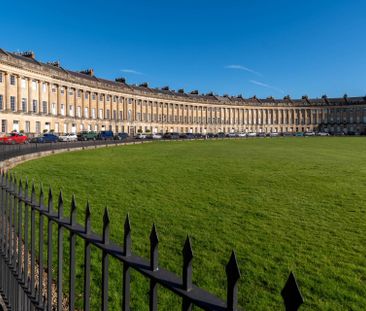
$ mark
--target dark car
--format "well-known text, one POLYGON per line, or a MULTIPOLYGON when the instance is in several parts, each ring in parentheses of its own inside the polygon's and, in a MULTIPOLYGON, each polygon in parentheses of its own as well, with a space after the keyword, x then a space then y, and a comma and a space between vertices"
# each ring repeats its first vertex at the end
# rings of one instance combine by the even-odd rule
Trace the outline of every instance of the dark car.
POLYGON ((93 131, 83 131, 78 134, 77 133, 77 137, 79 141, 96 140, 97 138, 97 133, 93 131))
POLYGON ((114 136, 113 131, 102 131, 98 134, 97 139, 102 140, 113 140, 114 138, 114 136))
POLYGON ((224 132, 220 132, 216 134, 215 137, 220 138, 224 138, 225 137, 225 133, 224 132))
POLYGON ((200 133, 196 133, 194 134, 190 134, 194 136, 193 138, 197 138, 198 139, 203 138, 206 136, 200 133))
POLYGON ((117 133, 114 137, 115 140, 125 140, 129 137, 128 133, 117 133))
POLYGON ((259 132, 257 135, 257 137, 266 137, 266 133, 263 132, 259 132))
POLYGON ((32 138, 31 141, 31 143, 55 143, 59 141, 59 137, 58 136, 51 133, 46 133, 41 136, 32 138))
POLYGON ((179 139, 179 133, 171 132, 173 133, 165 133, 163 136, 164 139, 179 139))
POLYGON ((214 138, 215 136, 215 134, 213 133, 207 133, 206 137, 207 135, 207 138, 214 138))

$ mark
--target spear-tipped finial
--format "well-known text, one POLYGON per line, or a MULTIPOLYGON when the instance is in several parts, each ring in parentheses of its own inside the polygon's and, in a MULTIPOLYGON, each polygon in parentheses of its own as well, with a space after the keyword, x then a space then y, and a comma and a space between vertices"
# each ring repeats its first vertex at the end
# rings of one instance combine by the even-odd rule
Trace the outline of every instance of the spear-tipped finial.
POLYGON ((91 214, 89 201, 87 201, 85 215, 85 227, 86 233, 90 233, 91 229, 91 214))
POLYGON ((52 212, 53 208, 53 196, 51 187, 49 187, 48 196, 48 211, 49 213, 52 212))
POLYGON ((190 239, 188 235, 187 236, 183 249, 183 253, 182 251, 183 257, 183 287, 186 291, 191 290, 192 286, 192 267, 193 253, 190 239))
POLYGON ((76 201, 74 193, 72 196, 71 207, 71 212, 70 219, 71 225, 77 224, 76 223, 76 201))
POLYGON ((132 245, 131 236, 131 227, 130 222, 129 215, 127 212, 127 214, 124 226, 124 250, 125 256, 130 256, 131 254, 131 243, 132 245))
POLYGON ((283 289, 281 292, 284 302, 286 311, 297 311, 302 304, 303 304, 304 300, 301 293, 294 274, 291 272, 283 289))
POLYGON ((109 243, 109 232, 110 218, 108 208, 106 207, 104 211, 103 220, 103 240, 105 244, 109 243))
POLYGON ((58 218, 62 218, 63 216, 63 198, 62 191, 60 190, 58 198, 58 218))
POLYGON ((150 266, 153 271, 154 271, 158 269, 158 245, 159 241, 155 224, 153 224, 152 229, 150 235, 150 266))
POLYGON ((236 255, 234 251, 232 251, 229 261, 226 267, 227 281, 228 285, 227 286, 227 309, 232 311, 237 310, 237 302, 238 298, 237 296, 238 290, 237 285, 241 275, 240 274, 239 266, 238 265, 236 255))

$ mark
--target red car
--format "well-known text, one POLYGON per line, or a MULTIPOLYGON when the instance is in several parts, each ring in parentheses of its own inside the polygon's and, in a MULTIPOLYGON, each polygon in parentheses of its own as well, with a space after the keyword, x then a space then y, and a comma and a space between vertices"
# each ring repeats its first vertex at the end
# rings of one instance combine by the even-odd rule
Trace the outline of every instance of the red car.
POLYGON ((19 133, 13 132, 6 136, 0 137, 0 143, 3 144, 21 144, 28 143, 28 137, 25 135, 21 133, 19 133))

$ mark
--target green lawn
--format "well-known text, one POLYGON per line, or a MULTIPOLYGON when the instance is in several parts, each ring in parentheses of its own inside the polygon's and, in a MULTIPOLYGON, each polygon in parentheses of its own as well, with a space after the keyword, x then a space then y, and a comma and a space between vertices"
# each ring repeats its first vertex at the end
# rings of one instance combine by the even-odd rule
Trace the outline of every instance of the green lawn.
MULTIPOLYGON (((294 270, 306 302, 301 310, 366 310, 366 140, 362 138, 305 138, 286 138, 208 141, 163 142, 66 153, 24 163, 13 170, 19 177, 28 177, 56 190, 61 188, 69 205, 72 192, 76 195, 78 206, 78 221, 83 224, 85 203, 89 200, 92 210, 92 226, 94 231, 101 232, 103 209, 108 206, 111 217, 111 236, 114 241, 123 243, 123 224, 127 211, 131 216, 133 248, 134 253, 149 257, 149 234, 153 222, 157 225, 160 241, 160 265, 181 274, 181 252, 186 235, 191 235, 194 254, 193 281, 224 299, 226 295, 226 283, 225 266, 233 248, 236 252, 242 275, 239 287, 239 304, 247 310, 282 310, 282 302, 280 292, 290 272, 294 270)), ((132 288, 133 310, 148 310, 148 282, 134 273, 132 288)), ((112 261, 111 265, 110 296, 111 310, 115 310, 120 303, 121 289, 121 267, 112 261)), ((94 309, 98 309, 101 278, 99 274, 101 264, 99 251, 93 251, 93 288, 96 292, 92 297, 94 309)), ((164 290, 159 288, 159 302, 162 310, 180 310, 179 300, 164 290)), ((78 268, 78 284, 82 284, 82 269, 78 268)), ((78 251, 82 254, 83 241, 78 241, 78 251)))

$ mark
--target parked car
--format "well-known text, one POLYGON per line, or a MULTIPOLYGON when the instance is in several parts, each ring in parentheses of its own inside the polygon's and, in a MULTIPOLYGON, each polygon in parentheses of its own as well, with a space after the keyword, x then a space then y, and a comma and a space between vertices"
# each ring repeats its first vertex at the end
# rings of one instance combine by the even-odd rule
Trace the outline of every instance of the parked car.
POLYGON ((207 138, 214 138, 215 136, 215 134, 213 133, 207 133, 206 137, 207 135, 207 138))
POLYGON ((173 133, 165 133, 163 136, 164 139, 179 139, 179 133, 171 132, 173 133))
POLYGON ((315 134, 318 136, 329 136, 331 135, 327 132, 319 132, 315 134))
POLYGON ((258 135, 254 132, 250 132, 246 134, 248 135, 246 136, 251 137, 255 137, 258 135))
POLYGON ((224 138, 225 137, 225 133, 224 132, 220 132, 216 134, 215 137, 220 138, 224 138))
POLYGON ((63 135, 60 135, 59 137, 59 141, 64 142, 74 142, 78 140, 78 138, 76 134, 74 133, 67 133, 63 135))
POLYGON ((248 135, 245 133, 238 133, 237 136, 240 137, 245 137, 248 135))
POLYGON ((28 143, 29 141, 27 136, 21 133, 13 132, 8 135, 1 137, 0 138, 0 143, 3 144, 21 144, 28 143))
POLYGON ((120 132, 122 133, 117 133, 114 137, 115 140, 125 140, 129 137, 128 133, 120 132))
POLYGON ((286 137, 290 136, 294 136, 293 133, 289 132, 286 132, 282 133, 282 136, 286 137))
POLYGON ((271 137, 275 137, 279 136, 279 133, 277 132, 273 132, 269 133, 270 138, 271 137))
POLYGON ((152 139, 162 139, 163 136, 161 135, 163 134, 155 133, 153 134, 152 135, 152 139))
POLYGON ((46 133, 41 136, 36 137, 32 138, 30 142, 33 143, 55 143, 59 141, 59 137, 58 136, 51 133, 46 133))
POLYGON ((237 134, 235 133, 229 133, 225 135, 227 136, 225 137, 231 137, 229 138, 236 137, 237 137, 237 134))
POLYGON ((113 131, 102 131, 98 133, 97 138, 97 139, 102 140, 113 140, 114 138, 114 136, 113 131))
POLYGON ((260 132, 256 135, 259 137, 266 137, 266 133, 262 132, 260 132))
POLYGON ((315 136, 315 132, 309 131, 311 132, 306 132, 305 131, 304 136, 315 136))
POLYGON ((93 131, 83 131, 78 134, 77 133, 77 138, 79 141, 96 140, 97 138, 97 133, 93 131))
POLYGON ((146 139, 147 137, 147 135, 142 133, 140 133, 136 135, 135 138, 138 139, 146 139))
POLYGON ((198 133, 189 133, 194 136, 193 137, 193 138, 200 139, 207 137, 206 136, 206 134, 198 133))
POLYGON ((304 136, 304 133, 302 132, 297 132, 296 131, 295 136, 300 137, 304 136))

